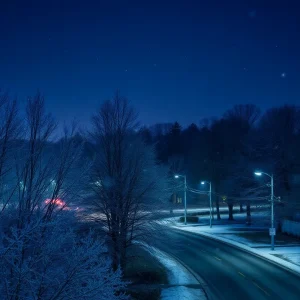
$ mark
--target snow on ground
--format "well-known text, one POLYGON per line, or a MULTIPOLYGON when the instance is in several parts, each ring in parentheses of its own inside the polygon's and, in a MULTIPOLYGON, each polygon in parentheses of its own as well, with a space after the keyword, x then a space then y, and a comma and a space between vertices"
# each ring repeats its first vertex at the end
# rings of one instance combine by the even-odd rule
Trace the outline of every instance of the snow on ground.
MULTIPOLYGON (((238 232, 231 229, 238 228, 245 228, 245 226, 237 225, 224 225, 214 226, 210 229, 209 226, 197 226, 181 225, 176 226, 171 226, 174 228, 198 234, 221 241, 254 254, 271 261, 284 267, 296 273, 300 273, 300 265, 296 265, 296 261, 299 262, 299 260, 295 258, 300 256, 300 247, 290 246, 292 247, 277 247, 277 249, 275 245, 275 250, 270 250, 270 245, 259 244, 259 246, 267 246, 262 248, 256 248, 258 244, 249 243, 245 244, 245 240, 241 237, 236 237, 235 240, 226 238, 228 234, 223 235, 220 233, 228 233, 232 232, 232 235, 238 232)), ((257 227, 252 229, 254 231, 261 227, 257 227)))
MULTIPOLYGON (((267 226, 270 222, 270 210, 268 206, 261 206, 254 208, 251 215, 252 226, 254 224, 262 226, 267 226), (257 212, 256 209, 261 209, 257 212)), ((198 217, 198 223, 194 223, 194 226, 200 225, 205 225, 209 224, 209 207, 205 208, 188 208, 187 213, 189 217, 192 213, 194 217, 198 217), (197 212, 200 215, 196 215, 197 212)), ((220 220, 216 220, 216 212, 214 212, 213 219, 213 224, 222 225, 230 224, 232 227, 232 224, 242 223, 245 224, 245 220, 246 214, 245 212, 241 213, 234 213, 234 221, 228 221, 227 217, 220 220)), ((172 215, 168 210, 163 212, 169 212, 170 217, 159 219, 155 222, 162 225, 173 225, 170 223, 178 223, 179 217, 178 213, 184 213, 184 209, 174 209, 172 215)), ((228 212, 228 207, 221 207, 220 209, 221 213, 228 212)), ((236 209, 239 207, 235 207, 236 209)))
POLYGON ((181 300, 206 299, 206 298, 203 294, 203 293, 200 289, 188 288, 184 286, 176 286, 178 287, 174 287, 163 289, 161 293, 161 300, 181 300))
POLYGON ((140 243, 138 244, 142 244, 149 253, 154 256, 159 260, 161 264, 165 266, 167 270, 169 282, 169 284, 175 285, 194 284, 199 284, 199 283, 196 279, 187 269, 174 259, 169 256, 156 248, 153 247, 144 243, 140 243))
MULTIPOLYGON (((205 212, 209 213, 209 207, 189 207, 188 205, 187 209, 188 213, 193 212, 205 212)), ((173 213, 182 213, 184 212, 184 208, 173 208, 173 213)), ((263 208, 267 208, 271 206, 269 205, 259 205, 251 207, 254 209, 254 210, 258 208, 260 209, 263 208)), ((221 212, 227 212, 228 210, 228 206, 226 205, 227 206, 222 206, 219 208, 221 212)), ((235 210, 239 210, 240 206, 239 205, 232 208, 235 210)), ((216 214, 216 209, 217 208, 213 207, 213 213, 216 214)), ((169 212, 169 210, 161 210, 161 212, 169 212)), ((241 213, 245 216, 246 212, 241 213)), ((236 215, 235 213, 234 215, 236 215)))
POLYGON ((169 217, 171 218, 166 218, 159 220, 156 221, 156 223, 163 225, 176 225, 178 221, 178 217, 169 217))
POLYGON ((251 247, 258 246, 269 246, 269 244, 257 243, 251 243, 249 240, 249 239, 235 235, 236 234, 225 234, 227 235, 222 235, 225 237, 230 240, 236 241, 240 243, 245 244, 251 247))
MULTIPOLYGON (((254 225, 265 226, 269 226, 270 224, 270 212, 271 211, 266 208, 266 210, 260 211, 255 211, 251 213, 251 218, 252 226, 254 225)), ((213 224, 235 224, 239 223, 244 224, 246 223, 246 214, 244 213, 234 213, 234 220, 230 221, 227 215, 221 218, 221 220, 217 220, 215 215, 213 220, 213 224)), ((198 222, 200 223, 209 222, 209 215, 201 215, 203 216, 198 216, 198 222)))
POLYGON ((161 300, 180 300, 182 299, 195 300, 207 299, 197 279, 193 276, 189 270, 188 270, 176 260, 171 257, 163 252, 149 245, 142 242, 137 242, 140 244, 152 255, 156 257, 160 262, 167 269, 168 279, 170 285, 178 285, 163 289, 161 293, 161 300), (184 285, 199 285, 199 288, 191 288, 184 285))
POLYGON ((176 222, 178 223, 170 223, 172 222, 168 223, 174 225, 174 228, 185 230, 191 232, 200 233, 205 232, 213 234, 232 234, 245 231, 246 232, 252 231, 256 231, 269 230, 265 227, 261 226, 255 226, 247 227, 246 225, 242 224, 231 224, 213 225, 211 229, 208 225, 191 224, 185 225, 182 223, 176 222))
POLYGON ((275 247, 275 250, 271 252, 269 248, 261 249, 260 248, 260 253, 269 254, 276 257, 277 258, 282 259, 288 262, 299 266, 300 268, 300 247, 296 247, 295 246, 291 247, 275 247))
POLYGON ((300 251, 297 253, 286 253, 282 254, 282 257, 283 259, 300 266, 300 251))

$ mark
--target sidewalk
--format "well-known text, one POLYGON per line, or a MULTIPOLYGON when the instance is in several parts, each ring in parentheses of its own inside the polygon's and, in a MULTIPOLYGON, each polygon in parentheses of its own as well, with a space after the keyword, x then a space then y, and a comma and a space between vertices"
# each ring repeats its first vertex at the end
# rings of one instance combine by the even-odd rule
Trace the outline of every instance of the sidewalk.
POLYGON ((261 257, 291 271, 300 275, 300 240, 292 237, 281 235, 275 237, 275 250, 270 250, 270 238, 268 235, 268 228, 264 227, 254 227, 237 224, 233 225, 213 225, 212 229, 208 226, 200 225, 184 225, 177 222, 170 222, 168 225, 173 228, 179 229, 185 231, 194 233, 214 239, 228 244, 261 257))

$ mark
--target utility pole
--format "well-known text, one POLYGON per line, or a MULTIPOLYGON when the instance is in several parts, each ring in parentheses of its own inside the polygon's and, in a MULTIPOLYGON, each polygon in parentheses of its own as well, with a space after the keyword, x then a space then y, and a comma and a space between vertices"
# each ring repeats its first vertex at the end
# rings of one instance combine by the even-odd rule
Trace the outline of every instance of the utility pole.
POLYGON ((184 175, 184 209, 185 207, 184 222, 186 226, 187 223, 187 211, 186 198, 187 188, 186 175, 184 175))
POLYGON ((274 226, 274 181, 273 174, 270 175, 270 174, 263 172, 262 172, 258 171, 260 172, 255 172, 253 173, 257 176, 261 176, 263 174, 269 177, 270 177, 271 181, 270 188, 271 186, 271 200, 270 198, 271 204, 271 228, 269 229, 269 233, 271 237, 271 250, 274 250, 275 246, 275 238, 276 230, 274 226))
MULTIPOLYGON (((274 187, 273 174, 269 177, 271 177, 271 227, 273 231, 275 230, 274 225, 274 187)), ((272 234, 271 237, 271 249, 274 250, 274 236, 276 235, 272 234)))
POLYGON ((209 192, 210 202, 210 228, 212 228, 212 189, 211 182, 209 182, 210 188, 209 192))
POLYGON ((204 185, 206 183, 208 183, 210 187, 209 190, 209 194, 210 210, 210 228, 212 228, 212 187, 211 182, 207 181, 201 181, 201 184, 204 185))
POLYGON ((184 223, 186 226, 187 222, 187 205, 186 201, 187 185, 186 175, 183 175, 177 174, 173 177, 177 178, 182 177, 184 178, 184 223))

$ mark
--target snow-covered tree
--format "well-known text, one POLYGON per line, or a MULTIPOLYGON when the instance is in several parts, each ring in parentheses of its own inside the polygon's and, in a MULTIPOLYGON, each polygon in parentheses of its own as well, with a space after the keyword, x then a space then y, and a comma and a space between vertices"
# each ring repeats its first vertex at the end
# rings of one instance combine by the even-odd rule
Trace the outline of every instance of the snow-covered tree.
MULTIPOLYGON (((85 170, 81 169, 81 176, 77 176, 78 161, 81 157, 81 145, 74 141, 76 130, 66 131, 64 136, 60 141, 55 143, 54 136, 56 125, 51 115, 45 113, 44 99, 39 94, 27 102, 26 117, 22 124, 23 132, 23 137, 8 143, 19 146, 14 149, 14 156, 6 155, 6 173, 0 176, 7 186, 6 190, 2 189, 0 195, 2 202, 0 217, 0 290, 1 299, 98 299, 123 299, 127 298, 123 293, 125 286, 121 279, 121 270, 111 270, 111 263, 105 245, 91 231, 86 235, 81 233, 78 220, 69 205, 70 200, 74 201, 78 198, 86 176, 85 170), (9 174, 9 183, 7 179, 6 174, 9 174)), ((7 123, 3 128, 10 128, 7 123)))

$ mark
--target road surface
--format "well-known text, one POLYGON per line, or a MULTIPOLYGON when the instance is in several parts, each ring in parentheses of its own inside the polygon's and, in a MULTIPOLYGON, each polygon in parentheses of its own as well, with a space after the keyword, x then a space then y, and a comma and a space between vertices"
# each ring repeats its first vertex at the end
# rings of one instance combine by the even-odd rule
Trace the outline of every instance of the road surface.
POLYGON ((269 262, 248 253, 225 244, 199 235, 182 231, 170 229, 165 237, 164 241, 158 241, 157 247, 167 253, 180 260, 202 278, 205 282, 207 286, 207 292, 210 299, 228 299, 232 300, 237 299, 257 299, 300 299, 300 277, 292 273, 269 262))

